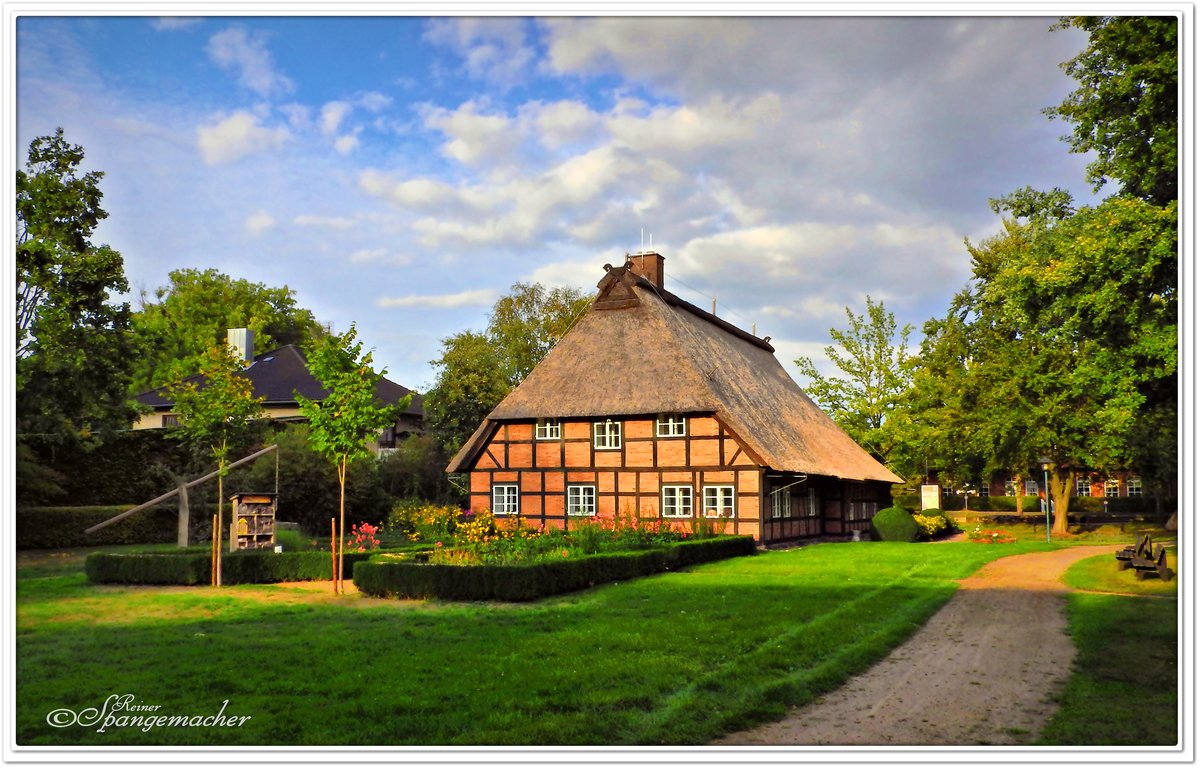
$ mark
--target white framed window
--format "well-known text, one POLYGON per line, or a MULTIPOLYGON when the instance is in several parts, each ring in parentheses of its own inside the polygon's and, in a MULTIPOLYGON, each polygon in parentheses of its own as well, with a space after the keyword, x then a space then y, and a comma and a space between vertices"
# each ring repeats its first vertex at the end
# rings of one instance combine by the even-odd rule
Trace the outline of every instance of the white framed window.
POLYGON ((693 518, 693 499, 694 493, 691 485, 664 485, 661 490, 662 504, 662 518, 693 518))
POLYGON ((705 517, 735 517, 734 494, 734 486, 730 485, 704 486, 703 491, 703 509, 705 517))
POLYGON ((671 414, 663 414, 658 417, 656 424, 656 437, 681 437, 686 436, 686 419, 684 416, 671 414))
POLYGON ((948 485, 941 486, 941 495, 944 497, 953 497, 953 488, 948 485))
POLYGON ((609 419, 604 422, 593 422, 593 444, 596 449, 612 450, 621 448, 621 422, 609 419))
POLYGON ((514 515, 519 513, 519 499, 518 486, 514 484, 499 484, 493 486, 492 512, 496 515, 514 515))
POLYGON ((818 517, 820 513, 820 507, 815 488, 810 487, 806 489, 807 491, 807 497, 805 501, 804 512, 804 516, 809 517, 818 517))
POLYGON ((1126 480, 1126 486, 1127 496, 1132 497, 1139 497, 1143 495, 1142 479, 1138 476, 1129 476, 1126 480))
POLYGON ((1087 497, 1091 496, 1091 479, 1086 477, 1076 478, 1076 497, 1087 497))
POLYGON ((782 518, 791 516, 790 503, 790 490, 785 489, 771 493, 771 514, 772 518, 782 518))
POLYGON ((1017 486, 1015 480, 1005 480, 1005 496, 1014 497, 1017 495, 1017 486))
POLYGON ((1118 497, 1120 486, 1118 479, 1110 479, 1105 480, 1105 497, 1118 497))
POLYGON ((1025 495, 1032 496, 1038 495, 1040 490, 1039 483, 1035 480, 1025 480, 1025 495))
POLYGON ((979 496, 984 498, 989 497, 990 493, 990 489, 987 483, 981 483, 979 489, 979 496))
POLYGON ((596 485, 568 485, 567 490, 567 515, 572 516, 596 516, 596 485))
POLYGON ((535 438, 538 440, 556 440, 561 439, 562 434, 561 421, 558 419, 538 419, 535 429, 535 438))

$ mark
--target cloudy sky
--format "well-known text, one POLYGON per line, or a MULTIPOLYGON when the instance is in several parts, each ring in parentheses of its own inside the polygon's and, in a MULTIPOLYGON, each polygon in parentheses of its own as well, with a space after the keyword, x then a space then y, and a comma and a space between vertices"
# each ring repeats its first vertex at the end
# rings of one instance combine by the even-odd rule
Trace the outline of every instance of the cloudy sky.
POLYGON ((490 305, 517 280, 594 289, 604 266, 650 243, 665 256, 668 289, 739 324, 770 337, 788 371, 799 354, 821 358, 830 328, 844 324, 843 306, 862 313, 868 294, 913 326, 941 313, 970 275, 964 238, 981 239, 1000 227, 987 201, 1024 186, 1068 188, 1081 203, 1092 199, 1082 173, 1088 157, 1072 155, 1060 138, 1068 127, 1041 114, 1073 89, 1058 65, 1082 49, 1086 38, 1073 30, 1051 32, 1047 17, 524 18, 22 17, 17 22, 17 152, 22 161, 30 140, 62 126, 68 140, 86 147, 88 167, 104 171, 105 220, 96 237, 121 251, 134 292, 163 286, 171 269, 214 267, 234 277, 295 289, 298 302, 340 332, 353 322, 392 380, 420 390, 431 384, 442 337, 485 326, 490 305))

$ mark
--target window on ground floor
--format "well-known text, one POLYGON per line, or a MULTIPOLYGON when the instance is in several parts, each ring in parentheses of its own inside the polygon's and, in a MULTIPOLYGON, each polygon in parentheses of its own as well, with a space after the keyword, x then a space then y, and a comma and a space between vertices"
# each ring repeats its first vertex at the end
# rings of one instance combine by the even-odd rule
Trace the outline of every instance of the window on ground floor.
POLYGON ((820 507, 815 488, 810 487, 806 489, 807 494, 803 510, 804 517, 818 517, 820 513, 820 507))
POLYGON ((1040 490, 1038 481, 1034 480, 1027 480, 1025 483, 1025 495, 1032 496, 1037 496, 1040 490))
POLYGON ((705 517, 733 517, 735 512, 734 503, 734 486, 730 485, 704 486, 703 491, 703 509, 705 517))
POLYGON ((1017 495, 1017 485, 1015 480, 1006 480, 1004 488, 1005 492, 1005 496, 1014 497, 1017 495))
POLYGON ((574 485, 567 487, 567 515, 572 516, 596 516, 596 487, 592 485, 574 485))
POLYGON ((689 518, 693 516, 693 488, 689 485, 669 485, 662 487, 662 517, 667 518, 689 518))
POLYGON ((1118 497, 1119 495, 1120 485, 1118 480, 1110 478, 1105 481, 1105 497, 1118 497))
POLYGON ((771 518, 782 518, 791 516, 790 507, 790 490, 778 490, 771 493, 771 518))
POLYGON ((1076 478, 1076 497, 1091 497, 1091 480, 1087 477, 1076 478))
POLYGON ((1142 479, 1138 476, 1129 476, 1126 481, 1126 486, 1127 496, 1134 497, 1139 497, 1143 495, 1142 479))
POLYGON ((496 515, 514 515, 519 513, 519 501, 518 486, 514 484, 493 485, 492 513, 496 515))

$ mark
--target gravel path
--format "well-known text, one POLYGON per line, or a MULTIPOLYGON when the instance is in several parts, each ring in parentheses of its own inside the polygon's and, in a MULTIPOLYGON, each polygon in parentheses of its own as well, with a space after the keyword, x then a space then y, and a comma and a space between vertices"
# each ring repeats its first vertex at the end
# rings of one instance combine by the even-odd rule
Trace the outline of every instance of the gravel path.
POLYGON ((805 707, 794 709, 784 720, 724 737, 717 745, 1014 745, 1031 743, 1056 709, 1054 699, 1069 675, 1076 649, 1068 636, 1063 597, 1069 590, 1058 579, 1077 560, 1116 551, 1110 544, 1007 557, 994 561, 960 583, 961 589, 917 633, 874 667, 805 707))

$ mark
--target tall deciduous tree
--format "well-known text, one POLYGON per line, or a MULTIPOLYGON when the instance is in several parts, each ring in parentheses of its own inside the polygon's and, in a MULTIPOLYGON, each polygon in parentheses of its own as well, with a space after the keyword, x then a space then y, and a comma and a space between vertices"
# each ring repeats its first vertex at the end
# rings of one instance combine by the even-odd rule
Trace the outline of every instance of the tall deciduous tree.
POLYGON ((894 315, 868 296, 866 315, 855 315, 848 306, 845 310, 849 327, 844 330, 832 328, 829 334, 836 345, 825 347, 825 353, 843 375, 826 377, 820 374, 810 358, 804 357, 794 360, 800 373, 810 381, 804 389, 847 433, 881 462, 889 463, 896 458, 907 431, 903 399, 911 386, 913 360, 908 351, 908 341, 912 328, 908 324, 898 330, 894 315))
POLYGON ((591 298, 574 288, 547 289, 539 284, 518 283, 492 307, 486 332, 465 331, 442 340, 442 355, 431 363, 437 371, 436 383, 423 401, 427 424, 449 454, 455 453, 494 407, 526 376, 589 307, 591 298))
POLYGON ((143 291, 140 310, 133 315, 133 326, 139 350, 132 386, 136 393, 158 386, 194 368, 209 346, 224 342, 227 329, 244 327, 254 331, 256 348, 264 351, 287 343, 305 347, 323 331, 309 310, 297 306, 294 292, 286 286, 275 288, 226 275, 216 270, 183 269, 170 272, 168 285, 158 288, 151 297, 143 291))
POLYGON ((68 438, 85 436, 111 429, 127 427, 135 413, 127 397, 132 348, 129 335, 130 311, 128 304, 112 301, 112 294, 128 291, 121 254, 109 247, 91 242, 96 227, 108 214, 101 208, 100 171, 81 172, 84 148, 67 143, 61 128, 52 136, 39 137, 30 144, 26 169, 16 173, 16 331, 17 431, 68 438))
POLYGON ((1088 179, 1099 189, 1109 178, 1120 182, 1122 192, 1161 206, 1177 199, 1178 69, 1178 19, 1173 16, 1076 16, 1062 19, 1055 28, 1073 27, 1088 31, 1088 48, 1062 65, 1065 71, 1080 84, 1059 106, 1046 109, 1047 114, 1073 123, 1073 133, 1067 139, 1074 153, 1095 152, 1098 156, 1088 167, 1088 179))
MULTIPOLYGON (((169 431, 169 435, 197 446, 206 446, 217 463, 218 475, 217 497, 218 513, 215 535, 220 536, 223 526, 224 478, 227 474, 230 454, 239 441, 246 436, 252 423, 262 416, 262 397, 255 397, 249 380, 241 375, 244 365, 227 346, 210 346, 201 360, 197 375, 177 381, 167 387, 167 395, 173 402, 173 410, 177 416, 178 425, 169 431)), ((219 553, 215 573, 216 585, 220 584, 219 553)))
POLYGON ((410 402, 411 394, 394 406, 386 406, 378 401, 374 389, 386 371, 375 372, 372 368, 372 352, 363 352, 361 342, 356 341, 356 328, 352 325, 345 334, 327 336, 317 341, 308 352, 309 369, 328 394, 319 402, 297 395, 301 413, 309 422, 311 444, 314 450, 330 460, 336 467, 339 485, 338 570, 335 576, 335 587, 344 593, 345 496, 347 469, 352 462, 370 455, 367 440, 393 424, 410 402))

